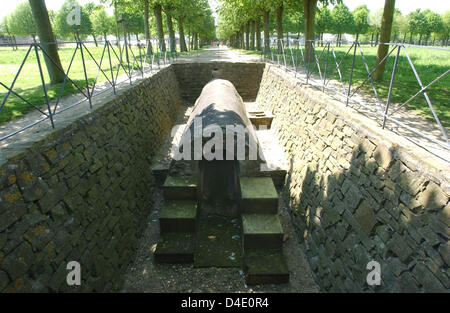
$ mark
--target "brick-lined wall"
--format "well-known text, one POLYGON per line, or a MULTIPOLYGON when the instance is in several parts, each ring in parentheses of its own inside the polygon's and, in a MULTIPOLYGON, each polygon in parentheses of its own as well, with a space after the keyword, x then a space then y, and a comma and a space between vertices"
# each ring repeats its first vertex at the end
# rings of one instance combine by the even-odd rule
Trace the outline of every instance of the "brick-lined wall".
POLYGON ((273 125, 290 158, 290 166, 284 192, 290 204, 293 220, 312 268, 323 291, 430 292, 448 292, 450 288, 450 250, 449 237, 450 205, 449 201, 450 187, 450 171, 447 164, 390 132, 383 130, 370 120, 334 101, 319 91, 299 84, 291 75, 267 64, 263 76, 257 102, 275 114, 273 125), (381 266, 382 285, 378 287, 369 287, 366 282, 366 264, 372 260, 378 261, 381 266))
POLYGON ((151 198, 154 181, 150 169, 151 158, 170 130, 181 104, 178 83, 172 69, 168 68, 141 82, 110 102, 103 105, 62 130, 56 131, 27 151, 11 159, 0 167, 0 292, 57 291, 108 291, 117 290, 121 287, 123 274, 134 255, 139 237, 145 226, 146 217, 152 209, 151 198), (81 287, 69 287, 66 283, 66 266, 69 261, 78 261, 81 266, 81 287))
POLYGON ((264 67, 264 63, 248 63, 215 62, 211 63, 181 63, 172 65, 178 79, 182 97, 190 103, 194 103, 199 96, 203 88, 208 82, 214 78, 219 78, 228 80, 232 82, 244 101, 254 101, 257 95, 264 67))

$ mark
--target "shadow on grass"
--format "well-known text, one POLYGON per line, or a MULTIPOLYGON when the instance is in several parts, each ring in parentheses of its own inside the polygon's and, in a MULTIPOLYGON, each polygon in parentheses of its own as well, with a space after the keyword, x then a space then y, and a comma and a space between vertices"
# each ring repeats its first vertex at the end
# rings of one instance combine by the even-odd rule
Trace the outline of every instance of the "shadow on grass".
MULTIPOLYGON (((412 49, 407 48, 408 53, 424 86, 428 84, 448 70, 450 66, 449 60, 450 52, 429 50, 420 48, 412 49)), ((414 95, 421 89, 406 56, 402 50, 399 56, 398 65, 392 91, 390 113, 414 95)), ((448 101, 450 94, 450 76, 446 76, 426 90, 434 109, 443 126, 450 127, 450 110, 448 106, 448 101)), ((387 58, 383 80, 374 84, 383 106, 386 103, 396 50, 387 58)), ((430 121, 436 122, 423 94, 406 104, 406 109, 430 121)), ((283 65, 293 66, 299 63, 302 58, 301 51, 294 47, 286 48, 286 58, 281 54, 277 54, 277 49, 273 47, 271 51, 273 59, 283 65)), ((352 90, 357 87, 367 78, 368 74, 362 59, 359 49, 357 49, 352 81, 352 90)), ((343 60, 340 66, 342 77, 342 82, 347 90, 352 66, 352 50, 343 60)), ((370 72, 375 66, 377 48, 361 46, 370 72)), ((332 79, 339 81, 340 79, 332 53, 330 48, 327 67, 327 80, 331 75, 332 79)), ((321 74, 324 75, 327 51, 320 47, 316 47, 316 53, 319 61, 321 74)), ((336 59, 339 64, 350 46, 335 48, 336 59)), ((364 93, 376 99, 369 79, 361 88, 364 93)), ((259 51, 254 51, 234 49, 242 53, 253 55, 261 55, 259 51)), ((319 76, 319 70, 316 64, 311 64, 310 71, 315 75, 319 76)))
MULTIPOLYGON (((31 111, 36 109, 18 97, 11 93, 4 107, 0 113, 0 124, 3 124, 12 120, 20 117, 31 111)), ((19 95, 46 113, 48 112, 45 96, 42 86, 38 86, 36 87, 30 88, 23 90, 20 88, 14 88, 14 91, 19 95)), ((61 90, 62 83, 58 84, 46 84, 47 92, 49 98, 52 111, 54 107, 54 101, 56 101, 61 90)), ((80 93, 76 86, 69 82, 67 82, 61 94, 62 97, 77 93, 80 93)), ((85 80, 73 80, 78 87, 85 92, 85 80)), ((3 100, 7 92, 0 93, 0 99, 3 100)), ((90 87, 94 83, 94 79, 92 78, 88 80, 90 87)))

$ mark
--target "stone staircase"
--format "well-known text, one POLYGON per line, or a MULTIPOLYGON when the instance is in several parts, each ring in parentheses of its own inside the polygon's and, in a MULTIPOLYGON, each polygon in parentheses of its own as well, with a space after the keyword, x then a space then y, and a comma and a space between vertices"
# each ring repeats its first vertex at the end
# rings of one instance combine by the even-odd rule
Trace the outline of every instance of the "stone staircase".
POLYGON ((281 251, 283 239, 283 230, 277 213, 278 207, 278 195, 270 177, 241 177, 242 211, 240 218, 229 219, 217 217, 207 219, 198 217, 196 194, 197 190, 193 177, 178 177, 168 176, 162 186, 165 202, 160 215, 160 236, 155 253, 155 260, 159 263, 194 263, 195 267, 215 266, 220 267, 229 267, 240 266, 244 268, 247 284, 287 283, 289 279, 289 273, 281 251))
POLYGON ((242 201, 241 205, 242 213, 242 222, 244 266, 247 284, 287 283, 289 280, 289 273, 282 254, 283 232, 280 220, 278 214, 278 194, 270 177, 242 177, 240 182, 242 201))
POLYGON ((195 236, 196 232, 197 214, 196 185, 192 177, 178 177, 168 176, 162 186, 165 202, 160 214, 160 236, 155 253, 155 259, 157 263, 192 263, 194 260, 195 236))

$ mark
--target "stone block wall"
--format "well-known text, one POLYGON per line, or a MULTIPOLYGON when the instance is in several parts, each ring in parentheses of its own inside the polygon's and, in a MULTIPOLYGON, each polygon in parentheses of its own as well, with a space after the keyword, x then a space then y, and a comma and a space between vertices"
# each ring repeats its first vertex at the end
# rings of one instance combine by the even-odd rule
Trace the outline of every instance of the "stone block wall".
POLYGON ((323 291, 339 292, 448 292, 450 288, 450 245, 449 241, 450 209, 450 172, 448 164, 390 132, 383 130, 371 120, 335 101, 317 90, 301 84, 289 74, 268 64, 264 72, 257 101, 261 106, 272 111, 275 115, 273 125, 290 159, 290 165, 283 194, 290 205, 293 220, 310 264, 323 291), (365 280, 369 271, 365 268, 370 260, 378 261, 381 266, 381 286, 369 286, 365 280))
POLYGON ((172 65, 177 77, 180 87, 182 97, 189 103, 193 104, 200 94, 205 85, 214 78, 219 78, 228 80, 232 82, 244 101, 255 101, 259 88, 264 67, 264 63, 213 62, 211 63, 181 63, 172 65))
POLYGON ((0 292, 97 291, 117 291, 121 286, 124 271, 133 259, 138 240, 146 224, 146 217, 152 209, 151 197, 154 183, 150 168, 150 161, 171 128, 181 105, 178 83, 172 68, 168 68, 140 82, 117 97, 63 129, 54 132, 44 140, 36 143, 29 149, 11 159, 0 167, 0 292), (66 284, 67 266, 68 261, 78 261, 81 266, 81 287, 70 287, 66 284))

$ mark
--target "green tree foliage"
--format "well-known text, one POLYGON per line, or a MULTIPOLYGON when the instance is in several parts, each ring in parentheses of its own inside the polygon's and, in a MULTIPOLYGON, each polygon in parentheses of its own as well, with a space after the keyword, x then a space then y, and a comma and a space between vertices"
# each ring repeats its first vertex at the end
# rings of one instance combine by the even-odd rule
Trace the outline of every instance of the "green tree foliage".
POLYGON ((442 44, 446 46, 447 46, 449 41, 450 27, 450 10, 447 11, 441 15, 443 23, 443 26, 441 32, 440 32, 442 40, 442 44))
POLYGON ((191 25, 191 19, 189 18, 196 15, 199 3, 198 1, 186 0, 172 0, 175 2, 174 6, 173 15, 177 22, 180 41, 180 49, 182 52, 187 51, 187 46, 185 38, 186 34, 185 33, 185 29, 188 23, 191 25))
POLYGON ((91 19, 94 12, 99 6, 92 2, 88 2, 83 8, 84 12, 86 13, 90 20, 91 25, 90 28, 90 35, 92 36, 96 46, 98 46, 97 42, 96 37, 99 33, 96 33, 92 25, 92 21, 91 19))
POLYGON ((405 39, 408 32, 408 25, 406 19, 406 17, 401 14, 400 10, 396 9, 394 11, 393 23, 392 26, 393 37, 392 41, 395 42, 397 41, 398 37, 399 34, 403 34, 403 43, 405 39))
POLYGON ((114 21, 112 17, 108 16, 103 6, 100 6, 94 10, 90 16, 91 21, 93 30, 95 34, 99 34, 103 36, 104 36, 104 40, 106 41, 106 35, 114 33, 114 21))
POLYGON ((368 18, 369 14, 369 10, 368 10, 366 5, 362 5, 355 8, 356 9, 352 12, 354 23, 354 32, 356 36, 356 40, 358 40, 359 34, 363 34, 367 32, 369 28, 368 18))
POLYGON ((15 37, 12 33, 10 29, 9 16, 4 16, 1 21, 0 26, 0 33, 2 36, 6 36, 8 37, 11 44, 12 44, 13 50, 17 50, 18 49, 16 45, 15 37))
POLYGON ((435 35, 434 36, 433 43, 436 36, 441 30, 443 27, 443 21, 441 16, 440 15, 429 10, 425 10, 424 13, 426 17, 428 26, 427 38, 426 39, 426 44, 428 43, 428 39, 431 34, 435 35))
POLYGON ((378 38, 381 28, 383 9, 379 9, 369 14, 369 30, 371 34, 371 43, 374 44, 372 43, 378 44, 378 38), (374 37, 375 34, 375 39, 374 37))
POLYGON ((21 2, 15 9, 11 14, 9 18, 9 27, 12 34, 23 37, 30 36, 35 37, 37 33, 36 27, 31 8, 28 2, 21 2))
POLYGON ((67 22, 67 17, 73 8, 73 4, 79 5, 78 1, 70 0, 66 0, 58 12, 56 16, 56 31, 59 36, 63 38, 68 38, 72 36, 78 32, 79 35, 83 37, 92 34, 92 25, 88 14, 85 8, 80 6, 80 25, 69 25, 67 22))
POLYGON ((354 21, 352 13, 349 11, 348 7, 343 4, 344 3, 340 3, 335 6, 331 12, 332 20, 332 27, 333 33, 338 35, 337 44, 340 45, 342 38, 341 39, 342 34, 347 33, 352 33, 354 29, 354 21))
POLYGON ((124 13, 123 16, 126 29, 127 33, 135 34, 136 35, 143 34, 144 32, 144 21, 143 17, 141 13, 133 12, 135 13, 124 13))
POLYGON ((424 13, 419 9, 408 14, 408 17, 410 29, 410 33, 413 35, 418 34, 419 36, 419 44, 421 44, 422 38, 423 36, 427 34, 429 27, 427 19, 424 13))
POLYGON ((323 34, 327 32, 331 32, 332 31, 333 23, 331 12, 327 6, 319 8, 316 12, 316 19, 315 17, 316 23, 315 28, 317 33, 318 33, 322 43, 323 41, 323 34))
POLYGON ((283 19, 283 28, 286 33, 295 33, 299 34, 304 32, 304 17, 303 6, 301 2, 295 3, 291 2, 288 6, 285 7, 285 13, 283 19))

